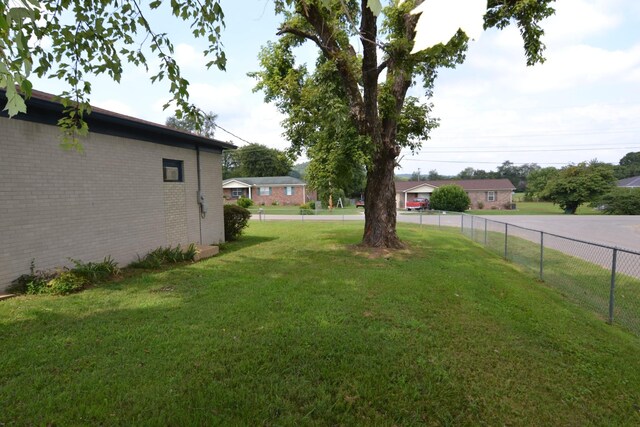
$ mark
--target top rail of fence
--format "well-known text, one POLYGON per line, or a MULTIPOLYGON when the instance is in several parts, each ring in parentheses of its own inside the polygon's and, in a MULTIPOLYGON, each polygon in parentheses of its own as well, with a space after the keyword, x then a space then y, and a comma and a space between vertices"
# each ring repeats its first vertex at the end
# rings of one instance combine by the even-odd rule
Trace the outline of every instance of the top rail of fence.
POLYGON ((533 232, 542 233, 546 235, 569 240, 576 242, 595 246, 607 249, 616 250, 627 253, 636 255, 640 255, 640 252, 625 248, 614 246, 602 244, 561 235, 545 231, 521 226, 501 221, 498 221, 475 215, 465 214, 465 216, 477 218, 491 222, 521 229, 533 232))

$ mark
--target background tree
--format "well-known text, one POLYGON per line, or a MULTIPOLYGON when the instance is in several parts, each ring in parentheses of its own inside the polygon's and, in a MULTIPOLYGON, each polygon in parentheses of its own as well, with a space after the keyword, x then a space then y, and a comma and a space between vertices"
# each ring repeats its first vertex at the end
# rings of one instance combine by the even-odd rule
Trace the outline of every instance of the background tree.
POLYGON ((549 181, 559 173, 559 170, 554 167, 547 167, 545 168, 541 168, 533 171, 528 175, 525 196, 525 200, 530 201, 537 200, 542 201, 546 201, 544 191, 549 181))
POLYGON ((516 191, 521 192, 525 191, 526 187, 527 179, 530 173, 541 168, 535 163, 526 164, 518 166, 509 161, 505 161, 502 165, 497 168, 497 178, 504 178, 509 179, 516 189, 516 191))
POLYGON ((433 169, 429 171, 427 177, 428 180, 443 180, 447 178, 447 177, 438 173, 437 170, 433 169))
POLYGON ((471 203, 469 196, 466 193, 463 188, 457 185, 444 185, 444 186, 436 188, 433 192, 430 199, 430 208, 436 210, 459 212, 463 212, 467 210, 471 203))
POLYGON ((101 74, 105 74, 118 83, 121 79, 124 61, 148 69, 147 55, 151 54, 157 57, 157 72, 150 77, 152 81, 168 79, 172 96, 165 105, 165 109, 173 102, 177 107, 176 118, 189 117, 199 124, 202 120, 201 112, 189 102, 188 83, 182 76, 179 66, 173 58, 174 49, 169 34, 155 31, 145 13, 147 9, 159 9, 164 3, 168 3, 173 16, 191 27, 193 36, 206 38, 208 45, 204 53, 213 57, 207 66, 215 65, 222 70, 225 66, 226 59, 219 43, 220 34, 223 27, 223 13, 218 0, 192 0, 172 1, 154 0, 143 4, 139 0, 65 1, 31 0, 0 1, 0 89, 5 89, 8 101, 4 107, 10 116, 27 112, 23 97, 30 97, 32 87, 31 76, 55 78, 69 83, 68 89, 59 94, 65 113, 59 124, 65 132, 67 145, 77 145, 76 136, 86 134, 88 129, 83 115, 90 112, 89 101, 92 79, 101 74))
POLYGON ((276 149, 268 147, 264 145, 253 143, 239 148, 233 151, 225 151, 223 159, 223 178, 226 179, 236 177, 259 177, 286 176, 291 170, 293 163, 286 153, 276 149))
POLYGON ((420 175, 422 174, 418 171, 413 171, 409 179, 409 181, 419 181, 424 180, 426 179, 424 175, 420 175))
MULTIPOLYGON (((285 18, 277 34, 281 36, 277 43, 268 44, 260 54, 261 71, 250 74, 258 79, 256 89, 264 91, 266 101, 275 103, 280 111, 287 116, 283 124, 288 138, 296 150, 319 147, 309 156, 313 164, 315 155, 326 150, 339 149, 352 163, 367 166, 363 244, 368 246, 398 248, 403 246, 396 233, 394 170, 402 148, 417 149, 438 123, 428 116, 432 106, 408 95, 409 87, 420 82, 429 98, 439 67, 453 67, 463 62, 468 38, 461 30, 447 42, 413 54, 418 16, 409 13, 420 1, 391 2, 384 10, 384 17, 379 28, 377 16, 381 11, 380 2, 375 0, 275 0, 275 10, 285 18), (293 49, 307 41, 314 43, 320 49, 320 56, 312 73, 304 65, 296 67, 293 49), (361 45, 361 56, 351 42, 355 38, 361 45)), ((540 39, 543 32, 537 23, 554 12, 549 6, 552 0, 516 0, 510 1, 488 0, 484 26, 502 28, 513 22, 517 24, 523 37, 528 64, 541 62, 543 48, 540 39)), ((334 164, 327 169, 339 170, 334 164)))
POLYGON ((615 174, 618 179, 622 179, 631 177, 636 176, 640 176, 640 152, 629 152, 620 160, 619 165, 615 167, 615 174))
POLYGON ((578 207, 587 202, 594 202, 613 187, 615 180, 612 166, 595 163, 588 164, 584 162, 577 165, 573 165, 562 168, 557 175, 553 176, 549 181, 542 192, 541 196, 560 206, 566 213, 575 214, 578 207))
POLYGON ((164 124, 169 127, 193 133, 209 138, 213 138, 215 133, 217 115, 212 112, 202 113, 202 121, 199 125, 192 117, 186 116, 179 120, 175 115, 167 118, 164 124))
POLYGON ((604 208, 603 212, 606 214, 617 215, 640 215, 640 188, 633 188, 613 187, 610 191, 603 195, 599 202, 604 208))

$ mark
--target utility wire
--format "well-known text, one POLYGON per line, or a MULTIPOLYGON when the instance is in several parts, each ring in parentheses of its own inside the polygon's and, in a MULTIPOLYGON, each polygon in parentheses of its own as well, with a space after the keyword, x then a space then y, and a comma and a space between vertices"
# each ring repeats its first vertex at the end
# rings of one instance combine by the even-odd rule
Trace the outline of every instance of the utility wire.
POLYGON ((477 153, 516 153, 539 152, 559 152, 582 151, 598 151, 620 149, 628 150, 631 149, 640 149, 640 145, 636 147, 615 147, 587 148, 578 148, 556 149, 534 149, 512 150, 467 150, 461 151, 457 150, 439 151, 419 151, 423 154, 454 154, 477 153))

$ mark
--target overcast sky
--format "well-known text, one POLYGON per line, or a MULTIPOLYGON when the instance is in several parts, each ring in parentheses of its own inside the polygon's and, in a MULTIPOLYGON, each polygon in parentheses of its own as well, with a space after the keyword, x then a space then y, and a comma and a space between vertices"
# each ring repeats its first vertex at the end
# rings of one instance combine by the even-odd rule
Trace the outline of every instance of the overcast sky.
MULTIPOLYGON (((547 61, 542 65, 527 67, 517 27, 486 32, 476 41, 471 42, 466 62, 454 70, 442 70, 436 82, 433 99, 435 115, 442 123, 418 154, 404 153, 397 173, 410 173, 419 169, 424 174, 435 168, 440 174, 455 174, 466 167, 493 170, 507 159, 517 164, 532 162, 559 167, 568 163, 597 159, 615 164, 629 151, 640 151, 640 0, 558 0, 556 15, 544 22, 547 61)), ((280 20, 273 15, 273 2, 265 0, 222 0, 226 18, 226 28, 223 39, 228 60, 227 71, 206 70, 201 54, 204 44, 194 40, 179 21, 158 16, 154 21, 159 31, 169 32, 176 47, 178 61, 191 85, 192 101, 205 110, 218 113, 218 125, 243 139, 218 130, 216 138, 242 145, 248 140, 281 149, 288 146, 279 124, 283 118, 272 105, 264 104, 262 93, 251 93, 255 82, 245 74, 258 69, 257 54, 267 40, 276 40, 275 32, 280 20)), ((103 78, 96 81, 91 101, 93 105, 163 124, 170 112, 161 109, 169 97, 166 84, 151 84, 143 71, 128 66, 120 85, 103 78)), ((35 89, 58 93, 65 87, 59 82, 47 80, 36 83, 35 89)), ((301 62, 313 62, 315 49, 311 47, 300 52, 301 62)))

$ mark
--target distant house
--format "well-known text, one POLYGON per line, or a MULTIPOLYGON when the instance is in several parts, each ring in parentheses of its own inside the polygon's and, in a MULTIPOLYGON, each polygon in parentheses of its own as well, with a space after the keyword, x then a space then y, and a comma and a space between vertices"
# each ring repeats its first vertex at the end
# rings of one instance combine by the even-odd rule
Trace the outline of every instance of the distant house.
MULTIPOLYGON (((123 265, 156 248, 194 243, 209 245, 224 241, 221 162, 223 149, 234 149, 233 145, 97 108, 88 117, 89 135, 81 140, 84 152, 66 151, 60 147, 60 131, 56 125, 62 114, 62 106, 49 94, 34 91, 27 103, 28 114, 20 114, 11 119, 0 113, 0 292, 21 274, 29 273, 32 260, 38 270, 70 265, 69 258, 85 261, 100 261, 108 255, 123 265)), ((0 91, 0 105, 6 102, 5 92, 0 91)))
POLYGON ((479 179, 475 180, 442 180, 420 181, 396 181, 396 204, 398 209, 403 209, 407 201, 416 198, 430 198, 433 191, 438 188, 447 185, 457 185, 463 188, 468 195, 471 201, 471 208, 474 209, 481 207, 484 209, 510 209, 512 202, 512 195, 515 188, 511 182, 507 179, 479 179))
POLYGON ((270 205, 274 204, 285 205, 300 205, 316 198, 315 192, 308 192, 307 185, 303 180, 288 176, 280 176, 278 177, 251 177, 233 178, 225 180, 222 184, 224 197, 226 203, 235 203, 239 198, 244 197, 253 200, 256 205, 270 205))
POLYGON ((618 181, 617 184, 618 187, 631 188, 640 188, 640 176, 636 176, 634 177, 626 178, 618 181))

